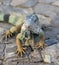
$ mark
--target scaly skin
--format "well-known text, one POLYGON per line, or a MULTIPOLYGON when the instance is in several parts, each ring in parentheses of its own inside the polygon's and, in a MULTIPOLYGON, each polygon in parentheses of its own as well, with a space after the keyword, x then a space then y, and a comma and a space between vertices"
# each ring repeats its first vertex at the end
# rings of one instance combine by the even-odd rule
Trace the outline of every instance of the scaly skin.
POLYGON ((6 36, 6 38, 12 36, 13 33, 17 31, 17 29, 14 25, 11 29, 10 27, 10 30, 7 30, 5 34, 6 36))
POLYGON ((40 40, 36 46, 38 47, 36 48, 42 48, 43 49, 45 45, 44 40, 44 33, 43 30, 40 34, 40 39, 38 40, 40 40))
MULTIPOLYGON (((0 21, 6 21, 4 22, 8 21, 6 22, 13 24, 11 25, 15 25, 14 26, 10 28, 10 29, 5 32, 5 34, 6 38, 12 36, 13 33, 18 32, 19 33, 16 37, 16 39, 17 51, 18 56, 20 54, 21 57, 23 52, 24 54, 26 49, 27 48, 23 48, 22 46, 21 37, 23 36, 21 32, 22 31, 22 27, 24 23, 24 19, 26 19, 22 16, 19 17, 15 15, 10 15, 9 18, 6 18, 10 20, 6 20, 4 19, 5 15, 1 13, 0 17, 0 21)), ((44 35, 43 33, 40 39, 40 40, 36 46, 38 48, 43 48, 44 46, 44 35)), ((26 40, 27 44, 28 42, 28 40, 26 40)), ((31 42, 30 39, 29 42, 31 42)), ((26 25, 25 27, 27 27, 26 25)), ((41 35, 40 33, 39 35, 41 35)), ((24 43, 25 45, 25 42, 24 43)), ((28 44, 28 45, 29 45, 30 44, 28 44)))
POLYGON ((14 14, 8 14, 7 22, 4 18, 7 14, 6 15, 2 13, 0 13, 0 22, 6 22, 11 24, 14 25, 14 26, 10 28, 10 29, 5 32, 5 35, 6 39, 10 37, 11 36, 13 36, 13 33, 18 32, 19 33, 16 38, 17 51, 17 54, 20 54, 22 57, 22 52, 24 52, 25 48, 22 47, 21 45, 22 45, 19 39, 20 38, 20 34, 21 28, 24 22, 24 16, 23 15, 19 16, 18 16, 14 14))
POLYGON ((20 26, 14 26, 10 28, 10 29, 5 32, 6 38, 7 39, 9 37, 13 35, 13 33, 19 32, 20 34, 21 28, 22 25, 18 25, 20 26))
POLYGON ((45 45, 44 40, 43 38, 41 39, 40 40, 36 46, 36 48, 42 48, 43 49, 45 45))
POLYGON ((24 54, 26 49, 27 48, 23 48, 22 45, 22 44, 19 38, 20 38, 22 34, 20 32, 16 37, 16 42, 17 48, 18 46, 16 53, 17 51, 18 56, 20 54, 21 57, 23 52, 24 54))

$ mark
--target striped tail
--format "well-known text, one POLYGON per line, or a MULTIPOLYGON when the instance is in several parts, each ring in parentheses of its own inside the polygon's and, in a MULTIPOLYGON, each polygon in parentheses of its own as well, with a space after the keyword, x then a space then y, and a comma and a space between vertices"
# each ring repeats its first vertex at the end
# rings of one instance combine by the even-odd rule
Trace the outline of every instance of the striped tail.
POLYGON ((0 13, 0 22, 7 22, 13 25, 17 25, 15 26, 20 25, 24 23, 24 19, 25 19, 23 15, 19 16, 18 16, 14 14, 8 14, 0 13))
POLYGON ((10 14, 6 14, 0 13, 0 22, 8 22, 10 14))

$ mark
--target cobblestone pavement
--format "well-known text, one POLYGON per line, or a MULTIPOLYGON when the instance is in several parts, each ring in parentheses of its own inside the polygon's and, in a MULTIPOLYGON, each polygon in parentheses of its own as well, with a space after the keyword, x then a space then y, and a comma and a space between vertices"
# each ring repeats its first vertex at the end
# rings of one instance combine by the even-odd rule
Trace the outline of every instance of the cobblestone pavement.
MULTIPOLYGON (((56 63, 52 63, 52 64, 45 64, 46 63, 40 62, 43 59, 41 58, 40 52, 38 52, 38 50, 35 50, 34 53, 33 52, 31 57, 31 53, 29 57, 27 56, 25 58, 20 58, 17 54, 15 54, 15 52, 17 47, 16 48, 15 37, 12 38, 12 39, 9 39, 9 43, 4 43, 4 41, 0 43, 0 63, 1 65, 56 65, 57 64, 58 65, 57 63, 57 61, 55 61, 55 57, 58 57, 59 56, 59 50, 58 49, 59 49, 59 46, 58 46, 59 44, 58 45, 56 44, 56 47, 55 47, 55 45, 54 46, 48 47, 46 49, 42 50, 43 53, 42 53, 43 55, 44 53, 50 53, 51 54, 51 53, 55 53, 52 55, 53 56, 53 61, 55 61, 56 63), (55 51, 57 51, 57 55, 55 55, 56 52, 55 51), (35 56, 32 58, 32 56, 35 56), (55 51, 52 50, 55 50, 55 51), (52 49, 52 48, 54 48, 52 49), (56 48, 57 47, 57 48, 56 48), (56 50, 57 49, 57 50, 56 50), (51 52, 52 51, 52 52, 51 52), (54 56, 53 55, 54 55, 54 56)), ((50 38, 54 38, 54 40, 49 42, 55 43, 53 41, 55 41, 57 39, 58 40, 58 35, 57 38, 55 38, 55 35, 57 35, 58 32, 58 29, 56 28, 55 29, 53 27, 52 28, 50 27, 48 29, 46 29, 47 31, 45 33, 46 36, 45 36, 47 39, 49 36, 50 38), (52 34, 53 34, 53 32, 54 32, 54 36, 52 34), (54 31, 56 31, 55 33, 54 31), (48 33, 47 33, 48 32, 48 33), (50 34, 51 33, 51 34, 50 34)), ((12 26, 8 24, 0 23, 0 39, 2 34, 1 34, 1 31, 3 33, 5 30, 9 29, 12 26), (3 26, 3 24, 5 25, 3 26), (9 28, 8 27, 9 27, 9 28)), ((30 52, 30 49, 28 50, 30 52)), ((58 43, 58 42, 57 42, 58 43)))
MULTIPOLYGON (((45 39, 49 39, 50 40, 45 42, 48 43, 58 43, 58 44, 54 45, 51 46, 44 49, 44 51, 43 49, 41 53, 43 54, 43 58, 45 54, 49 54, 52 55, 52 61, 56 63, 46 64, 42 63, 44 62, 39 62, 39 61, 43 60, 42 59, 40 55, 40 51, 39 53, 36 49, 32 54, 32 56, 30 53, 30 63, 27 61, 29 61, 29 57, 27 55, 26 58, 23 59, 16 55, 18 54, 15 54, 16 48, 17 48, 15 42, 15 37, 14 37, 11 39, 9 39, 9 43, 4 43, 4 41, 0 43, 0 65, 58 65, 59 57, 59 50, 57 49, 59 49, 59 0, 0 0, 0 11, 4 13, 16 13, 14 12, 24 14, 26 15, 34 12, 38 15, 39 19, 41 25, 43 25, 43 24, 47 26, 45 30, 45 39), (35 59, 31 57, 34 56, 35 58, 35 59), (35 52, 36 50, 37 54, 35 52), (35 62, 36 60, 37 62, 35 62)), ((5 23, 7 24, 3 23, 0 23, 0 39, 2 37, 2 33, 4 32, 12 26, 12 25, 5 23)))

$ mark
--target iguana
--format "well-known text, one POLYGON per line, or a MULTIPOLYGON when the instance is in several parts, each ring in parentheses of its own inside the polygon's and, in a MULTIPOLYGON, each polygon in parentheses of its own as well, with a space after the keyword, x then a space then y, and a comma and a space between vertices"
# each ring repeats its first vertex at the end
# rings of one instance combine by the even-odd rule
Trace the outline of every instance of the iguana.
MULTIPOLYGON (((0 13, 0 22, 4 22, 3 21, 8 23, 13 24, 13 27, 12 27, 8 30, 5 32, 6 39, 7 38, 11 36, 15 33, 18 32, 17 36, 16 37, 17 53, 20 54, 22 57, 22 53, 25 53, 26 49, 27 48, 22 47, 22 43, 23 43, 27 42, 28 43, 27 41, 29 41, 31 38, 33 41, 33 37, 31 37, 32 35, 35 36, 36 35, 40 37, 39 40, 39 42, 37 42, 36 47, 39 48, 41 47, 42 49, 44 46, 44 33, 39 24, 39 20, 36 14, 34 14, 34 13, 29 15, 26 17, 22 16, 24 15, 18 16, 14 14, 8 14, 0 13)), ((30 44, 28 44, 28 45, 29 45, 30 44)))

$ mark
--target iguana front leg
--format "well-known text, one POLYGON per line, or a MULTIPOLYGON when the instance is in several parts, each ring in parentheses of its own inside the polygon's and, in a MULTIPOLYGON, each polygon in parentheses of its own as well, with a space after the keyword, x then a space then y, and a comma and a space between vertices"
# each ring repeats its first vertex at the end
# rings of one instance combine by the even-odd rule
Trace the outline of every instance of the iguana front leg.
POLYGON ((44 32, 42 30, 41 33, 39 35, 40 39, 39 37, 39 41, 37 45, 35 46, 38 48, 42 48, 43 49, 46 45, 44 41, 44 32))
POLYGON ((21 40, 21 35, 23 34, 19 33, 16 38, 16 39, 17 51, 16 51, 19 56, 19 53, 21 57, 23 53, 25 53, 26 48, 23 48, 22 45, 21 41, 20 38, 21 40))
POLYGON ((12 36, 12 34, 16 32, 17 30, 18 29, 14 26, 5 32, 6 38, 12 36))
POLYGON ((43 49, 45 45, 44 41, 45 40, 41 39, 40 40, 36 46, 38 48, 42 48, 43 49))
POLYGON ((21 31, 21 26, 20 25, 18 26, 14 26, 10 28, 10 29, 5 32, 5 36, 7 40, 8 37, 14 36, 12 35, 15 34, 21 31))

